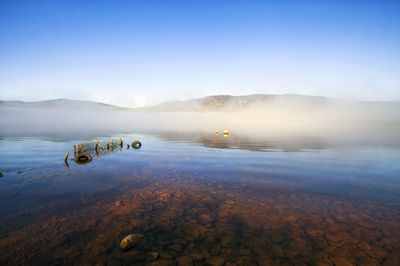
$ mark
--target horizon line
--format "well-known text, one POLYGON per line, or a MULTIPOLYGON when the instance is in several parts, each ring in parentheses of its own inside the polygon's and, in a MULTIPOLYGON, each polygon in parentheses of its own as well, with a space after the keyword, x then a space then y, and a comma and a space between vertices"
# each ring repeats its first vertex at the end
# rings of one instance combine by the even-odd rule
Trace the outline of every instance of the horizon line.
POLYGON ((0 102, 11 102, 32 103, 36 103, 56 101, 66 101, 85 102, 101 104, 107 105, 120 108, 126 108, 135 109, 151 107, 167 103, 178 102, 184 102, 194 100, 198 100, 211 97, 225 96, 232 97, 246 97, 259 95, 262 96, 296 96, 317 98, 321 98, 342 101, 360 102, 369 103, 379 102, 380 103, 395 103, 400 102, 400 100, 369 100, 349 99, 332 97, 315 95, 298 94, 294 93, 276 94, 258 93, 253 94, 238 95, 228 94, 217 94, 200 97, 194 98, 190 98, 183 100, 178 100, 164 101, 156 104, 136 107, 119 105, 100 101, 84 99, 61 98, 57 98, 40 100, 31 101, 19 100, 6 100, 0 99, 0 102))

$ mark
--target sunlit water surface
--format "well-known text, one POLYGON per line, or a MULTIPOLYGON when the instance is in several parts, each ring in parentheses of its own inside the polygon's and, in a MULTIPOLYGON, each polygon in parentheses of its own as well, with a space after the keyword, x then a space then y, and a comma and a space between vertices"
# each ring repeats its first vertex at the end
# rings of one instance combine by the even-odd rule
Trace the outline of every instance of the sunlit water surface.
POLYGON ((125 142, 122 149, 118 148, 85 164, 76 164, 73 160, 73 146, 90 140, 69 140, 45 138, 0 139, 0 172, 4 175, 0 180, 0 265, 45 264, 153 265, 307 265, 311 264, 344 265, 358 264, 373 265, 400 265, 400 148, 387 146, 345 145, 329 145, 310 139, 289 142, 272 140, 255 140, 233 136, 195 135, 161 133, 152 135, 113 135, 115 142, 121 137, 125 142), (129 251, 123 251, 119 246, 121 239, 132 232, 145 235, 140 245, 129 251), (140 149, 127 149, 126 144, 139 139, 143 145, 140 149), (64 161, 65 152, 69 152, 68 168, 64 161))

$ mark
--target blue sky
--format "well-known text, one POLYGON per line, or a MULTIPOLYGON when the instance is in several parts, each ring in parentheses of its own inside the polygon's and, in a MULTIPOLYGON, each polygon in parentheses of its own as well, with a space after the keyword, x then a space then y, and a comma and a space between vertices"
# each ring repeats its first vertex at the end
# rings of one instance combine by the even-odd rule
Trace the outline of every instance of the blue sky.
POLYGON ((294 93, 366 100, 400 100, 400 2, 382 1, 17 1, 1 0, 0 5, 0 100, 40 100, 62 98, 93 100, 126 106, 143 106, 169 100, 179 100, 216 94, 229 94, 238 95, 258 93, 285 94, 294 93))

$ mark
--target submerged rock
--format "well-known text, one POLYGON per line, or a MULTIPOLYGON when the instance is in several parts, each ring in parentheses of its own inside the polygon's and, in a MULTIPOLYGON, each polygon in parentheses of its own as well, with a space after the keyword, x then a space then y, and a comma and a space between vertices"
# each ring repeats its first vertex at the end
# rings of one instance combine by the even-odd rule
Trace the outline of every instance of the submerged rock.
POLYGON ((114 205, 117 207, 122 206, 124 206, 125 205, 123 201, 115 201, 114 205))
POLYGON ((200 224, 207 224, 213 221, 213 220, 209 215, 203 214, 201 215, 200 215, 198 219, 200 224))
POLYGON ((193 261, 191 257, 187 256, 181 256, 176 259, 178 266, 191 266, 193 265, 193 261))
POLYGON ((164 252, 160 254, 159 253, 159 257, 162 259, 168 260, 173 259, 173 256, 171 254, 164 252))
POLYGON ((175 266, 176 264, 177 263, 173 260, 158 260, 151 262, 147 265, 154 266, 175 266))
POLYGON ((159 256, 160 254, 157 252, 149 252, 147 255, 147 260, 150 261, 156 260, 159 256))
POLYGON ((144 237, 143 235, 139 234, 134 234, 126 236, 122 241, 121 240, 120 247, 124 250, 129 250, 137 246, 139 243, 144 237))
POLYGON ((137 251, 133 250, 124 254, 121 258, 124 265, 130 265, 141 262, 145 261, 146 259, 147 254, 143 251, 137 251))
POLYGON ((220 266, 224 265, 225 261, 225 259, 221 257, 210 257, 212 258, 208 258, 206 262, 208 266, 209 265, 216 266, 220 266))
POLYGON ((174 245, 171 245, 170 244, 169 249, 173 250, 177 252, 181 252, 183 249, 181 245, 177 244, 172 244, 174 245))
POLYGON ((167 236, 159 236, 157 239, 156 243, 159 245, 163 246, 168 245, 173 241, 167 236))
POLYGON ((200 261, 204 259, 204 255, 202 253, 198 252, 192 252, 191 254, 190 252, 190 257, 195 261, 200 261))

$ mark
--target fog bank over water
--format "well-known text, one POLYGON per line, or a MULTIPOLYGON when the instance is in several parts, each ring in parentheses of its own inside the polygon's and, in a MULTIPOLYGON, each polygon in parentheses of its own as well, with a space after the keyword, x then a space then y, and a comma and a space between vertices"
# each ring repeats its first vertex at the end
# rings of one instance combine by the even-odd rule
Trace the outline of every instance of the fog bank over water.
POLYGON ((172 102, 152 107, 136 109, 126 109, 97 103, 61 100, 36 103, 6 102, 0 102, 0 135, 4 137, 23 136, 44 136, 86 138, 93 136, 105 136, 111 134, 139 132, 151 132, 170 131, 191 133, 198 132, 214 134, 215 130, 229 130, 232 135, 245 135, 255 139, 306 137, 315 137, 327 141, 396 145, 400 145, 400 103, 394 102, 362 102, 342 101, 319 97, 297 96, 280 96, 253 95, 240 97, 224 96, 216 96, 182 102, 172 102))

